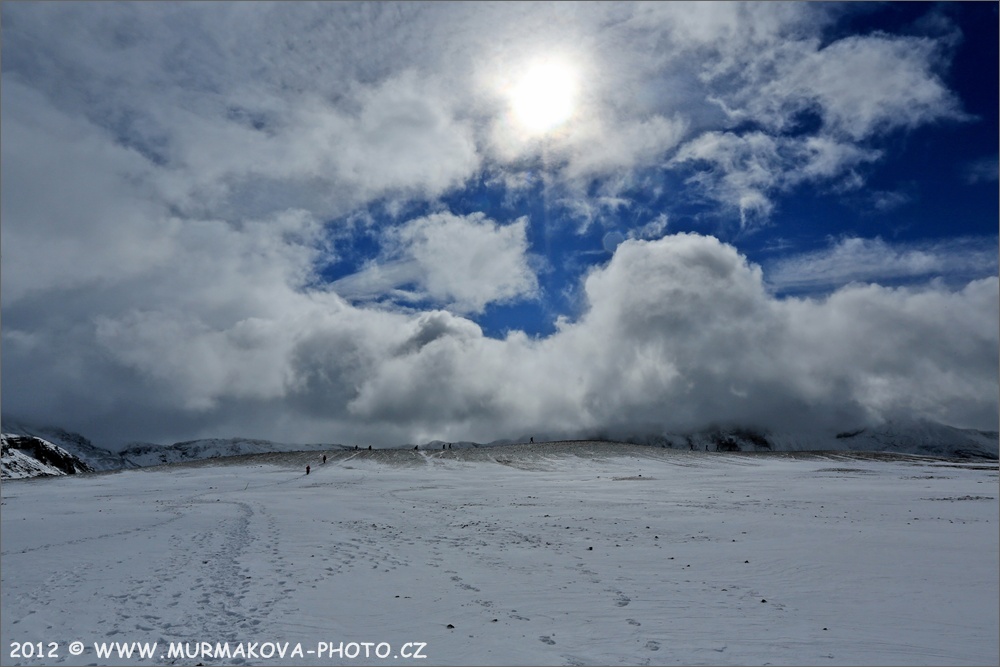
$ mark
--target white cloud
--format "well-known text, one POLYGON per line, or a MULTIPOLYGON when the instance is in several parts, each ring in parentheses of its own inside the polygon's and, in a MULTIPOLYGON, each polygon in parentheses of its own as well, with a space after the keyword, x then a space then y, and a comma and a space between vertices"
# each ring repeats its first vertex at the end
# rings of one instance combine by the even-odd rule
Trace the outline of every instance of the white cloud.
POLYGON ((307 9, 212 7, 166 11, 161 7, 112 13, 27 7, 5 25, 5 44, 17 43, 5 65, 5 90, 11 80, 31 86, 70 116, 88 119, 107 141, 127 146, 160 167, 155 186, 170 204, 187 214, 233 218, 263 216, 291 207, 306 208, 324 217, 338 216, 373 198, 400 190, 411 196, 433 197, 460 183, 480 165, 471 124, 457 118, 461 87, 421 68, 430 64, 424 58, 388 65, 397 55, 381 51, 375 36, 398 20, 363 7, 331 6, 317 13, 307 9), (331 55, 367 39, 369 43, 355 54, 336 59, 331 55), (362 31, 345 30, 337 21, 361 21, 362 31), (32 59, 25 56, 44 42, 45 56, 32 59), (39 35, 60 34, 68 39, 54 43, 39 35), (365 69, 379 62, 384 69, 374 77, 365 69), (279 37, 281 26, 300 31, 279 37))
POLYGON ((2 224, 0 228, 4 250, 2 273, 4 306, 10 306, 27 297, 41 298, 47 291, 69 291, 128 281, 152 269, 167 269, 180 247, 178 238, 184 223, 171 213, 158 193, 159 170, 135 151, 111 142, 93 125, 60 112, 33 91, 4 74, 2 167, 3 171, 2 224))
POLYGON ((362 107, 357 119, 349 125, 347 131, 328 140, 327 149, 341 179, 365 188, 367 192, 378 194, 391 189, 411 189, 436 194, 458 184, 473 173, 479 162, 470 126, 456 120, 447 95, 411 70, 371 90, 365 90, 361 97, 362 107))
POLYGON ((642 119, 624 119, 602 114, 596 110, 568 131, 568 135, 548 149, 565 162, 559 174, 572 184, 585 183, 589 179, 627 170, 658 166, 663 160, 665 155, 677 147, 688 132, 689 122, 678 116, 667 118, 657 115, 642 119))
POLYGON ((975 280, 956 292, 934 285, 914 289, 888 288, 877 285, 852 285, 837 291, 824 301, 792 300, 787 303, 794 336, 787 340, 786 354, 802 365, 807 354, 821 355, 815 365, 824 372, 806 377, 813 383, 808 388, 829 396, 844 391, 869 413, 883 417, 914 414, 962 426, 995 424, 997 389, 998 346, 996 321, 1000 315, 997 277, 975 280))
POLYGON ((760 92, 760 99, 778 99, 789 105, 817 105, 827 129, 836 135, 861 140, 877 133, 898 128, 910 129, 929 122, 945 119, 960 120, 968 118, 961 110, 959 102, 934 72, 936 43, 932 39, 913 37, 896 37, 878 33, 871 35, 846 37, 791 63, 788 72, 760 92))
MULTIPOLYGON (((792 413, 821 424, 878 418, 898 409, 921 409, 958 425, 996 427, 996 279, 984 279, 959 289, 935 283, 907 290, 845 286, 825 300, 778 300, 769 294, 760 269, 714 238, 665 236, 668 210, 652 220, 636 209, 637 228, 583 284, 588 308, 548 337, 490 339, 467 317, 493 305, 539 297, 529 241, 527 218, 503 225, 485 216, 440 213, 396 224, 357 212, 375 202, 402 213, 413 200, 429 206, 485 169, 496 182, 542 185, 547 203, 575 201, 580 231, 610 211, 632 210, 629 187, 665 188, 662 171, 677 169, 696 193, 741 214, 746 225, 765 222, 781 194, 804 183, 861 185, 864 168, 882 157, 870 144, 883 132, 961 116, 935 73, 936 46, 927 40, 876 35, 819 45, 836 8, 802 3, 532 5, 437 3, 91 5, 15 3, 3 6, 3 367, 5 412, 64 425, 104 441, 244 434, 293 440, 396 442, 432 437, 489 439, 544 428, 578 429, 632 422, 673 429, 744 418, 775 426, 792 413), (541 46, 576 56, 582 72, 579 112, 565 132, 536 143, 505 145, 494 76, 537 54, 541 46), (392 302, 390 307, 351 304, 318 282, 314 267, 331 256, 327 241, 361 219, 385 250, 364 269, 334 285, 346 296, 392 302), (816 133, 786 133, 809 110, 823 120, 816 133), (851 353, 883 334, 894 342, 855 360, 851 353), (736 133, 733 122, 754 121, 759 131, 736 133)), ((818 276, 788 263, 766 275, 804 286, 874 275, 922 277, 957 259, 980 261, 968 250, 843 246, 818 276), (856 273, 836 272, 846 253, 856 273)))
POLYGON ((768 266, 767 281, 774 289, 785 292, 830 290, 854 282, 887 282, 923 280, 939 277, 953 281, 965 281, 997 274, 997 239, 964 237, 936 241, 899 243, 891 244, 877 237, 873 239, 851 237, 841 239, 828 248, 806 253, 782 257, 768 266))
POLYGON ((364 391, 364 414, 386 416, 417 400, 423 432, 428 432, 437 413, 446 424, 457 418, 470 433, 520 433, 533 428, 595 428, 627 424, 676 429, 703 427, 709 423, 752 423, 764 427, 836 428, 846 423, 862 424, 908 410, 920 410, 951 423, 988 425, 995 422, 997 281, 991 278, 954 292, 935 285, 912 290, 859 287, 844 288, 828 300, 776 300, 767 294, 760 269, 749 264, 732 248, 707 237, 680 235, 653 242, 625 241, 606 268, 595 270, 586 283, 588 312, 547 339, 532 341, 517 335, 500 342, 473 336, 451 339, 426 358, 395 358, 390 378, 377 384, 394 390, 383 404, 380 391, 364 391), (445 388, 444 405, 428 404, 423 390, 430 386, 445 388), (887 345, 871 346, 864 341, 885 326, 887 345), (858 346, 868 346, 863 361, 852 355, 858 346), (875 317, 860 315, 870 308, 879 311, 875 317))
POLYGON ((950 33, 937 38, 893 35, 880 32, 848 36, 825 44, 821 31, 842 9, 833 6, 789 7, 779 12, 767 11, 764 6, 747 4, 744 8, 721 9, 704 14, 728 15, 715 32, 699 40, 703 54, 703 78, 711 85, 711 96, 735 122, 750 120, 763 124, 770 132, 780 133, 795 129, 801 122, 800 113, 813 112, 822 120, 822 134, 859 142, 881 133, 943 120, 968 120, 957 98, 948 90, 938 74, 947 49, 952 48, 954 35, 950 33))
POLYGON ((858 166, 876 161, 883 156, 880 150, 868 149, 822 136, 810 136, 802 141, 793 143, 794 158, 786 171, 785 178, 792 183, 804 181, 821 181, 827 179, 835 179, 849 173, 858 166))
POLYGON ((538 285, 527 254, 526 217, 501 226, 480 213, 462 216, 445 213, 437 213, 410 221, 386 232, 384 241, 388 248, 380 259, 373 261, 361 271, 336 281, 331 287, 343 296, 354 299, 378 299, 396 288, 412 285, 410 293, 396 295, 410 301, 430 300, 458 313, 480 313, 488 304, 535 297, 538 285))
POLYGON ((587 308, 577 322, 563 322, 556 334, 535 340, 515 331, 503 340, 490 339, 470 320, 442 311, 408 314, 349 306, 330 293, 300 293, 286 282, 269 285, 273 295, 255 306, 224 292, 213 303, 201 296, 190 304, 180 294, 140 308, 107 311, 93 322, 63 313, 38 330, 4 328, 5 379, 21 389, 5 398, 30 415, 31 396, 44 391, 70 426, 104 439, 118 434, 243 433, 294 440, 355 438, 371 442, 516 436, 535 430, 605 428, 627 424, 659 429, 701 428, 714 423, 743 423, 763 427, 843 428, 912 410, 961 426, 996 428, 998 282, 990 277, 954 291, 935 283, 908 289, 848 285, 824 299, 776 299, 768 294, 761 269, 714 238, 681 234, 654 241, 627 240, 618 247, 608 266, 592 271, 584 286, 587 308), (71 363, 44 364, 58 344, 75 351, 71 363), (108 418, 129 409, 143 414, 141 423, 108 418))
POLYGON ((715 180, 735 180, 721 189, 710 183, 709 197, 742 210, 744 219, 766 219, 774 207, 764 179, 788 180, 794 173, 833 180, 878 157, 859 143, 884 130, 964 116, 935 73, 940 45, 932 39, 877 34, 843 39, 821 48, 821 33, 841 11, 832 7, 790 3, 776 6, 749 3, 592 5, 570 14, 545 5, 500 3, 472 9, 456 5, 187 6, 181 9, 152 6, 109 12, 34 5, 7 12, 5 74, 36 89, 72 116, 82 117, 161 167, 153 186, 170 205, 188 215, 231 219, 265 216, 287 208, 305 208, 324 220, 344 215, 376 198, 397 196, 434 198, 463 183, 483 165, 502 169, 507 180, 539 160, 552 175, 555 197, 588 197, 588 180, 599 180, 603 196, 617 196, 636 183, 634 172, 659 168, 686 139, 728 130, 725 109, 732 119, 762 122, 772 140, 803 111, 813 109, 824 118, 824 130, 800 149, 781 149, 786 159, 758 164, 770 174, 748 173, 746 161, 717 162, 715 180), (533 58, 555 54, 570 60, 580 71, 580 101, 572 122, 543 141, 521 136, 505 124, 503 83, 533 58))
POLYGON ((709 168, 698 172, 687 179, 686 183, 700 186, 709 196, 738 211, 743 227, 749 226, 755 215, 766 219, 774 207, 766 193, 780 186, 781 169, 777 143, 774 138, 759 132, 741 136, 727 132, 707 132, 682 146, 674 160, 677 165, 691 162, 707 164, 709 168))
POLYGON ((857 166, 879 159, 881 152, 842 143, 826 137, 800 137, 772 136, 763 132, 741 134, 714 131, 704 133, 684 144, 671 161, 675 165, 695 172, 685 180, 687 184, 695 187, 706 196, 737 212, 743 228, 767 223, 774 209, 774 196, 805 183, 835 183, 839 178, 842 185, 851 189, 859 187, 852 177, 857 166))
POLYGON ((686 183, 739 214, 743 227, 767 222, 774 210, 774 195, 796 184, 825 182, 841 190, 858 189, 866 180, 858 167, 881 160, 883 154, 868 144, 891 131, 912 129, 932 122, 970 120, 956 96, 946 88, 937 72, 952 36, 937 39, 876 33, 839 39, 824 46, 820 31, 837 9, 784 7, 782 11, 761 13, 763 7, 748 4, 740 7, 702 8, 705 21, 684 44, 703 58, 704 99, 714 101, 729 119, 729 125, 749 124, 757 130, 738 133, 712 126, 682 144, 671 164, 685 169, 694 160, 703 160, 709 165, 686 183), (810 127, 810 115, 819 120, 816 128, 810 127))
POLYGON ((893 210, 902 206, 912 201, 912 197, 904 192, 894 191, 889 191, 873 190, 868 193, 872 203, 876 210, 883 212, 893 210))
POLYGON ((667 230, 669 219, 665 213, 660 213, 654 219, 642 226, 629 231, 628 237, 635 239, 657 239, 663 236, 667 230))
POLYGON ((759 268, 749 264, 732 248, 705 237, 680 235, 649 243, 625 242, 607 269, 595 272, 586 282, 591 311, 559 336, 591 338, 601 343, 592 356, 589 393, 584 402, 596 408, 590 419, 601 424, 617 419, 624 423, 696 424, 712 420, 788 425, 797 409, 803 422, 827 423, 884 416, 895 410, 924 409, 945 420, 970 423, 972 411, 989 421, 996 408, 997 279, 987 278, 956 292, 933 286, 910 290, 875 287, 844 288, 826 300, 777 300, 767 295, 759 268), (982 390, 984 399, 975 409, 966 401, 973 392, 982 390), (881 335, 885 344, 871 345, 866 339, 881 335), (852 352, 865 347, 862 361, 852 352))

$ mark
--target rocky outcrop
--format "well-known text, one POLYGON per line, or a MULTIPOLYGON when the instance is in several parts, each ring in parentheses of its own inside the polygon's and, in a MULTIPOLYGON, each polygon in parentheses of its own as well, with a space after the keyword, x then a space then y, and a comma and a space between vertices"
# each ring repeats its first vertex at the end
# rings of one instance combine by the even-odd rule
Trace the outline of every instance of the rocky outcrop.
POLYGON ((93 468, 76 456, 62 448, 46 440, 33 436, 2 434, 0 438, 0 477, 7 479, 75 474, 86 472, 93 472, 93 468))

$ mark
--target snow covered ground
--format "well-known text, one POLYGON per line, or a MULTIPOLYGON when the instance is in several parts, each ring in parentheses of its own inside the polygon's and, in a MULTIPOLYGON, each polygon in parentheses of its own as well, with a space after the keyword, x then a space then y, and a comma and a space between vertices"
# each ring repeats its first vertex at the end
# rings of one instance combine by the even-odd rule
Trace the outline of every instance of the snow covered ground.
POLYGON ((4 482, 0 530, 3 664, 406 664, 995 664, 1000 663, 997 462, 947 461, 910 456, 849 454, 721 454, 602 443, 522 445, 434 452, 403 450, 332 452, 324 465, 316 452, 260 455, 107 473, 4 482), (254 658, 168 657, 169 643, 224 643, 235 653, 266 650, 268 641, 315 651, 322 643, 383 642, 392 648, 389 658, 297 656, 254 658), (93 642, 158 642, 153 658, 97 658, 93 642), (45 660, 11 657, 11 642, 43 642, 45 660), (83 655, 68 655, 73 640, 85 642, 83 655), (427 659, 394 658, 402 649, 427 659))

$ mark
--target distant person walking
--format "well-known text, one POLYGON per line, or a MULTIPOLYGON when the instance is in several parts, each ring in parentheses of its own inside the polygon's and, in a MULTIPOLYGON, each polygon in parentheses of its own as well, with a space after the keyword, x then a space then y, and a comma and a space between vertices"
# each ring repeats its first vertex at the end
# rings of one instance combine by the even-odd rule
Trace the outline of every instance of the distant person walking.
POLYGON ((327 456, 325 453, 322 457, 322 463, 325 464, 327 460, 327 456))
POLYGON ((309 475, 310 471, 310 467, 308 464, 306 467, 306 475, 309 475))
POLYGON ((530 443, 533 444, 534 442, 534 441, 533 437, 530 437, 530 443))

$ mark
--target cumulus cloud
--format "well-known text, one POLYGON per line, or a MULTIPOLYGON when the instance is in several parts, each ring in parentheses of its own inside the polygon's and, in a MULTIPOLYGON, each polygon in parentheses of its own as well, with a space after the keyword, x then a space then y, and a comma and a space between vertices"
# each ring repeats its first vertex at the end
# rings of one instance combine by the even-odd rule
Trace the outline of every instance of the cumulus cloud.
POLYGON ((486 338, 473 328, 418 322, 416 330, 431 326, 430 344, 391 346, 365 376, 370 378, 349 405, 360 416, 383 419, 406 413, 423 434, 455 435, 459 432, 518 434, 533 428, 588 429, 635 423, 658 429, 698 428, 714 423, 752 423, 764 428, 837 428, 845 423, 864 424, 915 409, 953 423, 987 425, 995 423, 997 279, 983 279, 955 292, 934 283, 911 289, 849 286, 824 299, 775 299, 766 288, 763 273, 732 248, 710 237, 677 234, 657 241, 624 241, 606 267, 592 271, 584 286, 589 309, 575 322, 565 323, 555 335, 536 341, 514 333, 502 341, 486 338), (885 344, 869 345, 865 340, 884 327, 890 332, 885 344), (860 359, 853 353, 859 345, 867 349, 860 359), (435 432, 434 423, 449 425, 435 432))
POLYGON ((480 213, 462 216, 445 213, 437 213, 410 221, 386 232, 383 257, 370 263, 361 271, 338 280, 331 287, 342 295, 354 299, 376 299, 391 293, 395 298, 413 302, 428 300, 460 313, 481 312, 487 304, 534 297, 538 287, 527 253, 527 219, 522 217, 506 225, 500 225, 480 213), (396 288, 409 289, 406 294, 396 288))
POLYGON ((794 359, 807 349, 822 355, 822 374, 807 376, 812 385, 803 386, 803 396, 836 395, 843 391, 869 414, 884 417, 918 415, 958 425, 992 424, 996 418, 998 350, 996 324, 998 313, 998 279, 993 277, 973 281, 956 292, 936 286, 892 289, 877 285, 852 285, 837 291, 824 301, 793 300, 788 303, 794 336, 788 340, 788 355, 794 359), (986 400, 968 400, 977 393, 986 400))
POLYGON ((236 314, 180 318, 159 309, 105 316, 92 323, 70 323, 59 336, 4 328, 4 349, 15 358, 5 378, 22 389, 13 397, 14 409, 29 407, 32 393, 52 389, 73 407, 71 424, 102 438, 126 428, 99 426, 108 413, 136 403, 135 398, 113 392, 77 392, 81 382, 107 382, 118 391, 139 386, 148 412, 166 421, 169 414, 194 424, 211 413, 209 432, 253 426, 260 435, 293 439, 350 437, 371 442, 516 436, 545 429, 577 432, 630 425, 659 430, 685 430, 717 424, 747 424, 765 428, 838 429, 915 411, 960 426, 996 428, 998 283, 995 277, 982 279, 955 290, 936 282, 909 288, 850 285, 820 299, 775 299, 767 288, 762 269, 714 238, 681 233, 654 241, 627 240, 620 245, 607 266, 593 270, 583 285, 588 308, 575 322, 563 322, 556 334, 535 340, 515 331, 501 340, 486 337, 469 319, 443 311, 407 314, 348 305, 330 293, 298 294, 284 287, 270 315, 247 318, 236 314), (73 363, 48 366, 41 362, 60 338, 78 351, 73 363))

